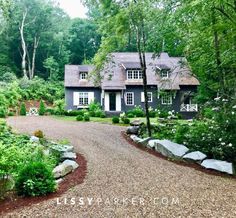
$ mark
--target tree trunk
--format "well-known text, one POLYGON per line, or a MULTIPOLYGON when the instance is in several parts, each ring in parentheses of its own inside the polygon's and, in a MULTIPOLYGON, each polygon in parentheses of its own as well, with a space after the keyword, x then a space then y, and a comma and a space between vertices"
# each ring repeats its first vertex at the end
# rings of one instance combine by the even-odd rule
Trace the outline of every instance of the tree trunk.
POLYGON ((22 56, 22 62, 21 64, 23 75, 25 78, 29 78, 27 77, 26 62, 26 58, 27 52, 26 45, 24 37, 24 31, 25 21, 27 14, 27 10, 23 13, 23 17, 20 28, 21 44, 23 53, 22 56))
POLYGON ((32 65, 31 70, 30 79, 33 79, 34 78, 35 68, 35 64, 36 54, 39 43, 40 38, 38 37, 37 39, 36 35, 34 39, 34 44, 32 58, 32 65))

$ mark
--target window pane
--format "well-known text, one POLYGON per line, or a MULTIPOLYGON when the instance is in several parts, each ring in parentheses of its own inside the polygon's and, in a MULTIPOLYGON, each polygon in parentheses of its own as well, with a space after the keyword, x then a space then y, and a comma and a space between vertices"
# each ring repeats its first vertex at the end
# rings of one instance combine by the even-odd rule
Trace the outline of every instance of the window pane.
POLYGON ((129 105, 133 105, 133 93, 126 93, 126 104, 129 105))
POLYGON ((139 74, 139 79, 143 79, 143 73, 140 69, 139 74))

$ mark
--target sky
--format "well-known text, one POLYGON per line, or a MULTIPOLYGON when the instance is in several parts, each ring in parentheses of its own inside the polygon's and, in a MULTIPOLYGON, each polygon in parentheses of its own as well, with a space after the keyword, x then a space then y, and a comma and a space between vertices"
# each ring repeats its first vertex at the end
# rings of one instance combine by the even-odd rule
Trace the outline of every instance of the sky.
POLYGON ((58 0, 59 3, 61 8, 72 18, 80 17, 81 18, 86 18, 86 14, 87 10, 82 4, 80 0, 58 0))

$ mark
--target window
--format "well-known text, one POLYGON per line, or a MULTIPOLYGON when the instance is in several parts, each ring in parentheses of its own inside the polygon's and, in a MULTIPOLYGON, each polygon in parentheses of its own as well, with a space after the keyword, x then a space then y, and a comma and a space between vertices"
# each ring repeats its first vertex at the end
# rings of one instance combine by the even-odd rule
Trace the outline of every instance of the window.
POLYGON ((169 71, 165 70, 162 70, 161 73, 161 78, 168 78, 169 76, 169 71))
POLYGON ((171 93, 167 92, 165 93, 163 93, 161 97, 162 101, 162 104, 168 105, 172 104, 172 97, 171 93))
MULTIPOLYGON (((152 102, 153 100, 152 92, 148 92, 148 102, 152 102)), ((145 102, 144 92, 141 92, 141 102, 145 102)))
POLYGON ((87 74, 89 73, 85 72, 80 72, 80 80, 84 80, 87 79, 87 74))
POLYGON ((143 75, 142 70, 127 70, 127 79, 130 80, 136 80, 143 79, 143 75))
POLYGON ((88 92, 80 92, 79 95, 79 105, 88 105, 89 101, 88 96, 88 92))
POLYGON ((134 105, 134 93, 132 92, 127 92, 126 95, 126 105, 134 105))

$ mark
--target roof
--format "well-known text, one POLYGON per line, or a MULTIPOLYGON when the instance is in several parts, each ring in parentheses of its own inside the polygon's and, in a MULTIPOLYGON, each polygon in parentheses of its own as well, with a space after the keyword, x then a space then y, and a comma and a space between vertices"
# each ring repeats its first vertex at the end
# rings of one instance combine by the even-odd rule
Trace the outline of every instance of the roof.
MULTIPOLYGON (((186 62, 185 58, 181 57, 171 57, 166 53, 161 53, 160 56, 156 56, 151 53, 146 53, 147 77, 147 85, 157 85, 160 89, 171 90, 176 90, 180 89, 180 85, 199 85, 199 82, 188 67, 183 65, 183 62, 186 62), (170 70, 169 78, 165 79, 161 78, 159 73, 157 69, 166 69, 170 70)), ((102 89, 108 90, 121 89, 125 89, 127 85, 142 85, 142 81, 132 81, 126 80, 126 74, 125 70, 130 69, 136 69, 140 68, 139 56, 138 53, 119 52, 117 53, 111 53, 109 58, 109 62, 105 65, 103 71, 100 73, 102 78, 101 83, 102 89)), ((65 70, 65 87, 94 87, 91 77, 87 84, 79 82, 79 72, 87 68, 89 73, 95 68, 90 65, 66 65, 65 70)))

